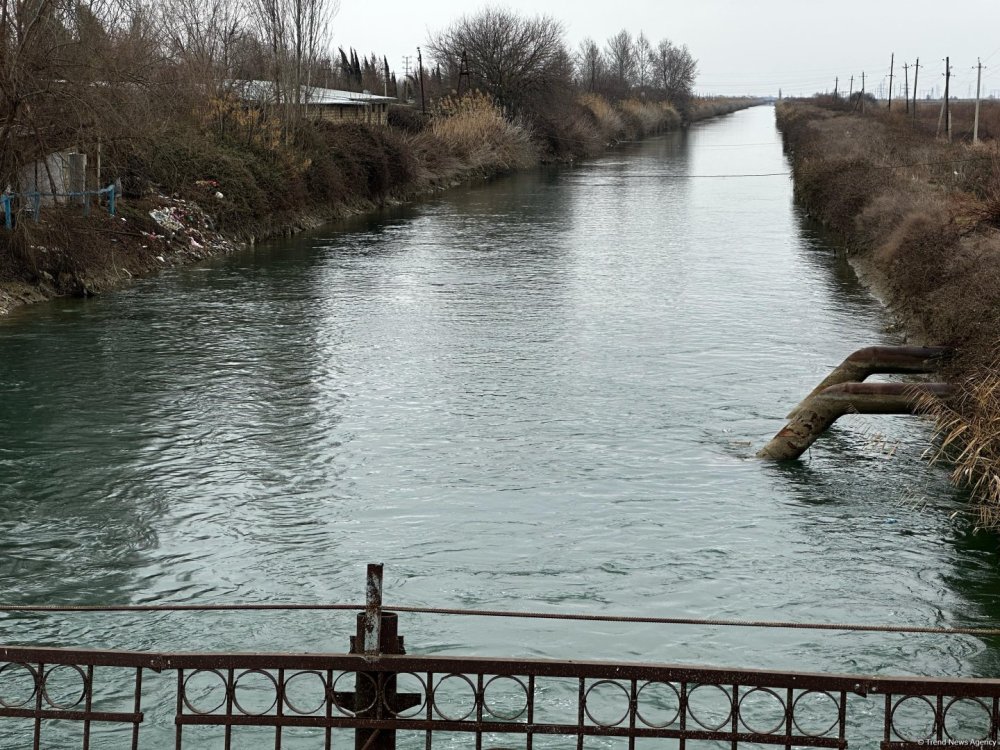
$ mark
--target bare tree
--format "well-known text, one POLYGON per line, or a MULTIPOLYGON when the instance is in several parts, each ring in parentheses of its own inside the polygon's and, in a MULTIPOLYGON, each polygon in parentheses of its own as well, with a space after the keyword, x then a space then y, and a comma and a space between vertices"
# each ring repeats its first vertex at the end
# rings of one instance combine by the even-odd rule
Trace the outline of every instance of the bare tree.
POLYGON ((653 50, 650 42, 643 32, 640 32, 635 41, 636 76, 640 93, 645 93, 645 89, 649 85, 652 72, 652 67, 654 60, 653 50))
POLYGON ((474 15, 464 16, 447 28, 432 36, 428 46, 434 58, 453 79, 457 74, 464 52, 467 58, 472 85, 491 95, 499 105, 512 112, 520 112, 531 99, 566 83, 566 65, 568 58, 563 42, 563 29, 561 24, 549 16, 523 17, 505 9, 487 8, 474 15))
POLYGON ((231 76, 234 48, 244 33, 247 20, 239 0, 162 0, 160 6, 160 28, 166 51, 177 64, 187 70, 187 78, 200 84, 218 83, 231 76))
POLYGON ((603 54, 595 41, 588 37, 579 44, 576 56, 577 79, 581 87, 585 90, 592 93, 598 91, 606 74, 606 64, 603 54))
POLYGON ((626 96, 635 83, 637 66, 636 61, 635 46, 632 36, 626 29, 622 30, 608 40, 606 46, 606 57, 611 77, 615 87, 615 94, 620 97, 626 96))
MULTIPOLYGON (((72 0, 0 0, 0 188, 19 189, 27 166, 41 164, 48 170, 48 157, 56 151, 98 143, 113 130, 116 136, 126 132, 133 109, 128 105, 146 67, 135 55, 156 56, 130 22, 129 7, 124 0, 91 0, 85 3, 72 0)), ((54 186, 51 174, 48 183, 54 186)))
POLYGON ((658 44, 654 55, 653 70, 657 85, 664 97, 676 106, 683 109, 691 97, 697 72, 697 62, 690 53, 686 45, 678 47, 665 38, 658 44))
POLYGON ((251 14, 262 41, 270 54, 275 97, 282 109, 286 133, 290 133, 292 125, 301 117, 305 90, 312 86, 312 72, 319 64, 329 41, 330 25, 339 8, 339 0, 251 0, 251 14))

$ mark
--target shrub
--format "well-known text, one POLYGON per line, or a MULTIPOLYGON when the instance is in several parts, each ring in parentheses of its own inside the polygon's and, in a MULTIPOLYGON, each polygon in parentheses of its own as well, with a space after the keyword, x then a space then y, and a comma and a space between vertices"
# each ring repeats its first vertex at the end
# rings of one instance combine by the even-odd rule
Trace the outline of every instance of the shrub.
POLYGON ((414 134, 421 132, 427 126, 427 119, 423 114, 412 107, 403 105, 390 105, 388 112, 388 124, 393 127, 403 132, 414 134))
POLYGON ((597 126, 595 118, 590 110, 577 102, 572 101, 555 108, 545 110, 536 114, 532 122, 532 131, 536 139, 541 145, 547 158, 557 160, 570 160, 588 157, 597 154, 605 147, 607 140, 597 126))
POLYGON ((499 109, 486 95, 475 92, 460 98, 448 97, 440 101, 429 131, 440 144, 470 168, 487 173, 495 173, 529 166, 537 161, 538 153, 526 126, 506 120, 499 109))
POLYGON ((580 97, 580 103, 591 112, 597 127, 607 142, 619 140, 625 135, 625 125, 619 113, 601 96, 594 94, 586 94, 580 97))

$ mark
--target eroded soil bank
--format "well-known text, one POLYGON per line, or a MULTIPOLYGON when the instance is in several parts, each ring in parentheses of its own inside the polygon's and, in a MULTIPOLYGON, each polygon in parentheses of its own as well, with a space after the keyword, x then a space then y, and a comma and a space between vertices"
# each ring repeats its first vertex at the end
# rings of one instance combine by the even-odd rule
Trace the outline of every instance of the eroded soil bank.
MULTIPOLYGON (((308 123, 286 144, 191 139, 188 133, 164 140, 142 153, 109 158, 109 169, 123 175, 124 192, 113 218, 104 206, 94 206, 85 218, 79 206, 44 206, 37 221, 28 211, 15 212, 13 231, 5 232, 0 248, 0 315, 18 305, 66 295, 95 295, 166 267, 194 262, 276 236, 287 235, 343 217, 410 200, 469 181, 487 179, 544 162, 587 158, 617 143, 683 127, 680 115, 667 103, 623 102, 613 106, 596 96, 582 99, 580 109, 586 117, 566 125, 577 137, 558 141, 508 120, 484 97, 464 99, 446 115, 424 120, 401 108, 389 125, 308 123)), ((694 101, 687 110, 687 121, 701 120, 749 107, 757 102, 743 99, 714 99, 694 101)))
POLYGON ((811 215, 836 232, 873 285, 902 320, 913 338, 924 343, 954 345, 959 353, 944 375, 958 387, 959 395, 948 403, 928 403, 928 409, 939 422, 942 452, 953 464, 955 481, 971 486, 983 526, 997 526, 1000 519, 1000 377, 997 370, 1000 347, 1000 162, 995 141, 977 144, 949 143, 922 132, 904 113, 875 112, 862 116, 833 103, 785 102, 777 106, 777 120, 793 165, 796 198, 811 215))

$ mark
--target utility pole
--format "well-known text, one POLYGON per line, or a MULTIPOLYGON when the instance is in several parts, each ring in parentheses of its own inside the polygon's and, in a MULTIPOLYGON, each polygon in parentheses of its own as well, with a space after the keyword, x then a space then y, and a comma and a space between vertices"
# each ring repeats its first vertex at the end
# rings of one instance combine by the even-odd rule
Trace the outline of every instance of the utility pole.
POLYGON ((471 92, 471 73, 468 61, 467 50, 463 47, 459 71, 457 94, 460 98, 462 94, 462 83, 463 77, 469 89, 471 92))
POLYGON ((891 53, 890 72, 889 76, 888 97, 888 104, 887 111, 891 111, 892 99, 892 88, 894 72, 894 53, 891 53))
POLYGON ((973 137, 973 143, 974 145, 978 143, 978 132, 980 108, 981 82, 981 74, 983 66, 981 62, 981 59, 977 58, 977 74, 976 97, 973 137))
POLYGON ((860 107, 861 113, 863 116, 865 109, 865 72, 862 72, 861 76, 862 80, 861 94, 860 103, 860 107))
POLYGON ((412 60, 412 56, 406 55, 403 56, 404 68, 404 91, 403 102, 408 103, 407 89, 409 85, 410 65, 410 61, 412 60))
POLYGON ((850 79, 850 84, 848 101, 850 102, 850 101, 853 97, 853 88, 854 76, 852 75, 850 79))
POLYGON ((908 63, 904 63, 904 95, 905 111, 908 115, 909 111, 909 94, 908 71, 909 67, 908 63))
POLYGON ((906 114, 910 113, 910 63, 903 63, 903 102, 906 106, 906 114))
POLYGON ((912 113, 914 121, 916 121, 917 113, 917 93, 918 77, 920 65, 918 57, 914 66, 914 78, 913 101, 913 108, 912 113))
POLYGON ((426 114, 425 88, 422 61, 422 54, 420 49, 418 46, 418 58, 419 78, 421 94, 421 100, 422 114, 426 114))
POLYGON ((952 139, 952 125, 949 96, 950 98, 950 57, 945 57, 946 67, 946 83, 945 88, 944 101, 946 120, 947 138, 950 143, 952 139))
POLYGON ((839 77, 835 77, 835 84, 833 96, 834 96, 834 100, 837 100, 839 96, 838 92, 839 84, 839 77))

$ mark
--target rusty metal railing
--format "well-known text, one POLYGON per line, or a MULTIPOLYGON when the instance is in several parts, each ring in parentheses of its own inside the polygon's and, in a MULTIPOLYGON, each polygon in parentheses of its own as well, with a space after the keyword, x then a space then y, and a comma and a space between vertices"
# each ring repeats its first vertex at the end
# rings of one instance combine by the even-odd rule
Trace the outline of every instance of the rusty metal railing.
POLYGON ((395 749, 398 740, 407 747, 540 747, 555 738, 583 750, 599 738, 615 738, 630 749, 643 739, 675 739, 680 748, 702 741, 722 742, 734 748, 746 745, 841 748, 880 741, 882 750, 914 750, 927 747, 978 748, 1000 744, 1000 680, 872 676, 731 669, 670 664, 406 655, 398 631, 398 616, 381 608, 381 566, 369 568, 368 607, 359 615, 350 653, 308 654, 268 653, 154 653, 106 650, 0 647, 0 731, 17 721, 18 747, 105 747, 93 739, 95 726, 118 726, 132 748, 139 748, 143 733, 158 723, 159 732, 169 731, 178 750, 201 728, 219 732, 217 748, 260 747, 260 731, 267 731, 267 746, 332 748, 351 743, 359 750, 395 749), (159 703, 148 709, 150 680, 169 681, 172 712, 159 703), (882 736, 850 736, 859 726, 855 711, 882 736), (69 725, 80 731, 59 732, 69 725), (244 738, 255 731, 253 744, 244 738))

